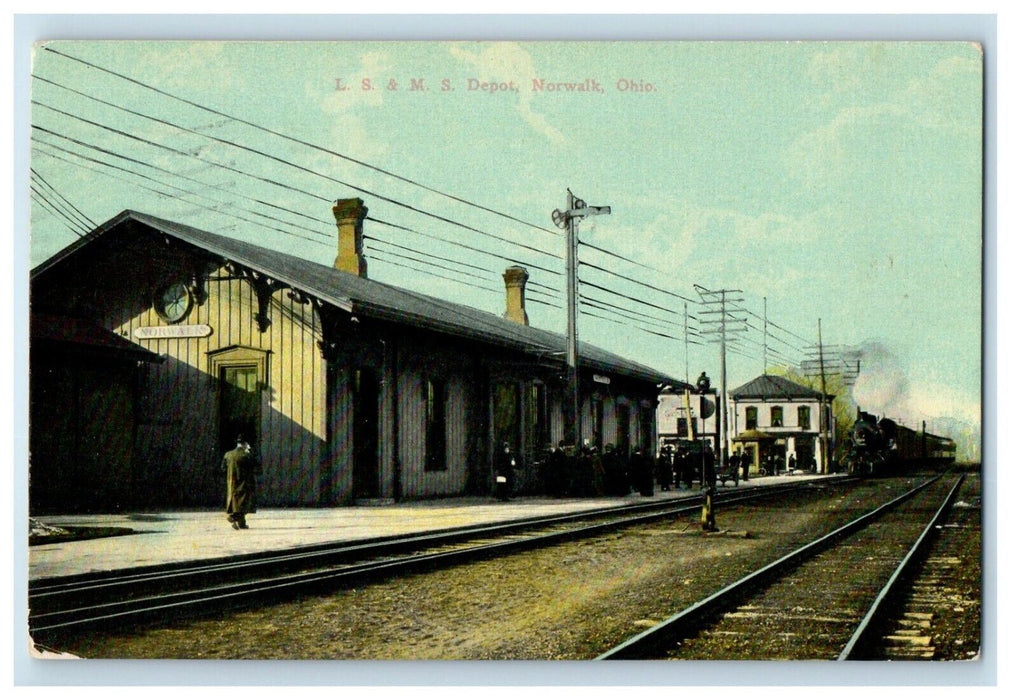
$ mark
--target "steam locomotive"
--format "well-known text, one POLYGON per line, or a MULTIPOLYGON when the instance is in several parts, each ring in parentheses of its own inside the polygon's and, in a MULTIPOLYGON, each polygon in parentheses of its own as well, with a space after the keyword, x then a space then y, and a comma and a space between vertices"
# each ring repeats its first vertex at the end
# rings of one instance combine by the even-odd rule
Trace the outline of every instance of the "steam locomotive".
POLYGON ((851 444, 847 460, 849 474, 861 476, 880 476, 896 473, 922 462, 927 465, 952 463, 955 459, 956 445, 952 439, 910 429, 888 418, 878 419, 875 415, 859 410, 851 432, 851 444))

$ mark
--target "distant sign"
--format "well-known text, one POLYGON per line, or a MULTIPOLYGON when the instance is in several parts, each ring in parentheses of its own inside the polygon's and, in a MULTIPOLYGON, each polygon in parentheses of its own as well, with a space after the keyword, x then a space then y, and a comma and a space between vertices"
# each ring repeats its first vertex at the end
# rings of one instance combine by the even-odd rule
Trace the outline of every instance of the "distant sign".
POLYGON ((593 374, 593 381, 597 383, 604 384, 610 384, 610 378, 606 376, 597 374, 593 374))
POLYGON ((190 338, 208 337, 212 332, 212 327, 206 324, 198 324, 194 325, 157 326, 139 327, 134 330, 134 337, 140 340, 155 339, 190 338))

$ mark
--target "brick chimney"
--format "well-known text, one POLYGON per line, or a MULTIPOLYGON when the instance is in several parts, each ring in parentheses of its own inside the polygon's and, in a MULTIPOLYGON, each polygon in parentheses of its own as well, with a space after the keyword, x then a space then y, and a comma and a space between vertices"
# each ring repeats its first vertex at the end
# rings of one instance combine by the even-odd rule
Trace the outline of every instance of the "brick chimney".
POLYGON ((363 221, 368 211, 362 199, 338 199, 333 209, 338 229, 338 253, 334 264, 334 268, 365 278, 367 277, 367 264, 363 254, 363 221))
POLYGON ((513 266, 506 269, 503 275, 506 288, 506 310, 504 314, 504 318, 523 325, 529 325, 529 319, 525 307, 525 288, 529 275, 525 268, 518 266, 513 266))

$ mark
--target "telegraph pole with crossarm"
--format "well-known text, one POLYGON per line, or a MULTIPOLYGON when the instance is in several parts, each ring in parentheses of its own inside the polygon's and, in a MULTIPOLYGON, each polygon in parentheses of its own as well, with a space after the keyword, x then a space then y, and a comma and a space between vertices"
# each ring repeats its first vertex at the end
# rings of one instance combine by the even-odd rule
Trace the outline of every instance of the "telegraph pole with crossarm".
POLYGON ((578 446, 580 441, 581 414, 579 408, 578 357, 577 308, 577 225, 579 220, 589 216, 611 214, 611 208, 607 206, 591 207, 567 189, 567 208, 564 212, 557 209, 551 214, 554 224, 566 231, 567 315, 567 393, 569 397, 564 417, 564 438, 566 443, 578 446))

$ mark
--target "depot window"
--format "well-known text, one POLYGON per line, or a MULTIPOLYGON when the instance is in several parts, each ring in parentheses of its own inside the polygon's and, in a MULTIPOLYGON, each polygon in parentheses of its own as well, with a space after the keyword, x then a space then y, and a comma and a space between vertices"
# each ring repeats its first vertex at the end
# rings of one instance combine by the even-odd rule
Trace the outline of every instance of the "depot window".
POLYGON ((429 379, 425 386, 426 416, 426 453, 425 470, 430 471, 446 471, 446 395, 447 391, 445 381, 437 379, 429 379))
POLYGON ((528 446, 532 457, 536 458, 545 447, 550 447, 550 427, 546 386, 542 383, 535 382, 527 388, 525 411, 528 435, 528 446))
POLYGON ((603 448, 604 420, 604 402, 600 396, 594 395, 591 399, 591 412, 593 423, 592 430, 593 446, 599 450, 603 448))

